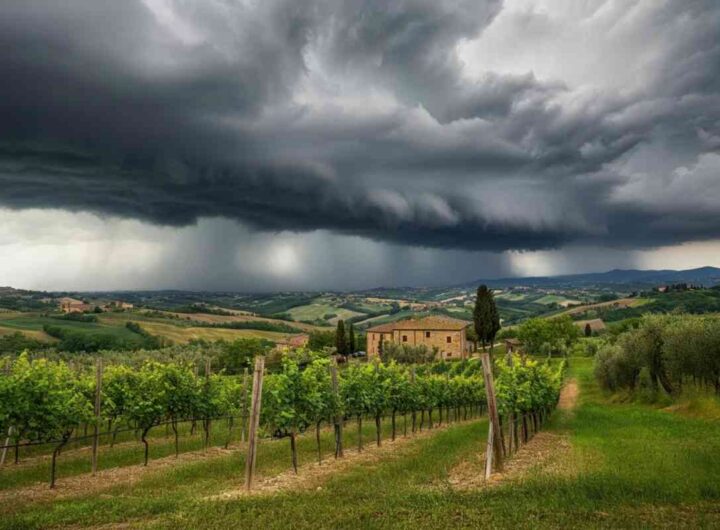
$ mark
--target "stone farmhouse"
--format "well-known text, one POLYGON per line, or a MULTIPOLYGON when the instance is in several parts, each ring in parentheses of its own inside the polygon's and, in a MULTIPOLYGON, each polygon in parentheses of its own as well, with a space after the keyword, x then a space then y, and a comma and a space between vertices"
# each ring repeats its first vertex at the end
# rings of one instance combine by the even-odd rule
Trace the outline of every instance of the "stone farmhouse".
POLYGON ((67 297, 59 299, 59 309, 65 313, 83 312, 92 310, 90 304, 87 304, 80 300, 75 299, 67 297))
POLYGON ((381 341, 385 343, 389 342, 414 346, 424 345, 430 349, 437 348, 440 359, 463 359, 468 357, 470 352, 470 345, 466 336, 466 329, 471 323, 464 321, 447 317, 430 316, 425 318, 415 319, 408 319, 372 327, 367 330, 367 350, 368 358, 379 355, 381 341))

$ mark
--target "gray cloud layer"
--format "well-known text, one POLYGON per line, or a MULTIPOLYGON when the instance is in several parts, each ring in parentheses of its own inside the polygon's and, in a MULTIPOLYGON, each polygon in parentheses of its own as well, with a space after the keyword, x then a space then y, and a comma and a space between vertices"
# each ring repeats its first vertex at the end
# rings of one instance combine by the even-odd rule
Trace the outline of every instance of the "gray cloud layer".
POLYGON ((201 217, 227 217, 261 230, 326 230, 402 244, 473 250, 542 249, 573 243, 627 247, 651 246, 720 236, 720 189, 720 7, 717 1, 627 2, 620 11, 614 2, 598 2, 572 22, 610 33, 597 37, 618 64, 603 64, 602 81, 579 82, 572 75, 536 76, 530 69, 521 73, 476 67, 482 75, 468 76, 457 46, 480 39, 496 25, 539 40, 563 30, 537 10, 510 11, 498 1, 380 1, 266 0, 262 2, 68 1, 6 0, 0 10, 0 205, 13 208, 51 207, 105 213, 176 226, 191 224, 201 217), (632 73, 636 60, 638 72, 620 87, 612 83, 614 70, 632 73))

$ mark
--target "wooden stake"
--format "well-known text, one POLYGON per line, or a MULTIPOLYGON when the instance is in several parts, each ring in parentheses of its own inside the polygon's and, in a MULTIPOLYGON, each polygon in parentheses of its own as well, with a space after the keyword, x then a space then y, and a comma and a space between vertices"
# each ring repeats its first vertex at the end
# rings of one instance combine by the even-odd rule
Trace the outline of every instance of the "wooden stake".
POLYGON ((11 436, 13 432, 13 426, 10 426, 7 435, 0 459, 0 466, 4 465, 8 448, 11 438, 11 436))
POLYGON ((101 412, 101 399, 103 370, 103 363, 101 358, 98 358, 96 362, 96 384, 94 410, 95 418, 93 442, 92 449, 92 475, 95 475, 97 471, 98 449, 99 445, 100 418, 101 412))
POLYGON ((260 356, 256 358, 253 376, 253 381, 251 411, 249 430, 247 456, 245 465, 246 469, 245 485, 247 490, 251 490, 256 460, 257 438, 257 431, 259 424, 262 394, 262 388, 264 369, 264 357, 260 356))
MULTIPOLYGON (((343 451, 343 442, 342 437, 343 419, 341 414, 337 411, 334 419, 335 441, 336 442, 335 453, 336 458, 344 456, 343 451)), ((329 367, 331 377, 333 396, 334 394, 335 403, 339 403, 339 390, 337 370, 336 364, 334 364, 329 367)))
POLYGON ((493 425, 491 421, 489 424, 489 430, 487 442, 486 457, 485 476, 485 480, 488 480, 490 478, 492 471, 493 449, 493 425))
POLYGON ((502 466, 503 450, 500 429, 500 425, 495 395, 492 368, 489 356, 487 352, 483 352, 481 356, 488 408, 488 414, 492 430, 489 430, 488 438, 492 438, 492 447, 494 464, 497 471, 502 471, 502 466))
POLYGON ((245 443, 245 436, 247 425, 247 416, 248 410, 247 406, 248 390, 248 369, 245 367, 243 377, 242 393, 243 397, 242 399, 241 420, 241 443, 245 443))

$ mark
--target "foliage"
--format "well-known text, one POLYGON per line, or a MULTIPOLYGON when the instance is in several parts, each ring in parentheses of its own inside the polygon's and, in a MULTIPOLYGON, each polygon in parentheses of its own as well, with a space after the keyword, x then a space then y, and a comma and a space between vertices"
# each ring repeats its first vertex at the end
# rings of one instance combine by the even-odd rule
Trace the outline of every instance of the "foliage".
POLYGON ((478 340, 482 343, 483 350, 488 343, 492 347, 497 333, 500 329, 500 325, 499 314, 494 299, 492 291, 488 289, 486 285, 480 285, 477 290, 476 299, 473 314, 474 329, 478 340))
POLYGON ((308 348, 318 351, 335 346, 335 342, 336 332, 330 331, 323 331, 320 330, 316 331, 311 331, 309 335, 308 348))
POLYGON ((0 337, 0 355, 5 354, 18 354, 24 350, 35 351, 48 349, 52 347, 51 344, 28 337, 20 332, 16 332, 1 336, 0 337))
POLYGON ((385 341, 382 345, 382 349, 379 353, 381 360, 386 363, 392 361, 404 364, 412 364, 431 363, 437 356, 437 348, 430 349, 425 345, 412 345, 385 341))
POLYGON ((651 390, 657 391, 661 388, 667 393, 675 393, 687 384, 702 383, 714 386, 716 393, 720 393, 720 316, 667 315, 646 315, 641 319, 638 327, 627 331, 611 339, 600 348, 596 356, 595 374, 601 385, 610 390, 625 388, 634 390, 641 381, 641 373, 645 370, 651 390))
POLYGON ((335 343, 337 354, 345 356, 349 354, 348 347, 348 343, 343 320, 338 320, 335 339, 335 343))
POLYGON ((569 316, 564 315, 549 319, 537 318, 530 319, 522 323, 517 332, 517 336, 522 343, 522 347, 525 352, 532 355, 566 354, 568 350, 579 337, 580 331, 569 316))

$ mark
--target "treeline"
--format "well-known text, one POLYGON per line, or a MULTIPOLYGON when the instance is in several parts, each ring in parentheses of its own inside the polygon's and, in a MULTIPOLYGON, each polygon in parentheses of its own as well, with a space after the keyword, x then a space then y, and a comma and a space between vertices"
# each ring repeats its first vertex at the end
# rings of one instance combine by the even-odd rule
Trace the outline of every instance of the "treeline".
POLYGON ((237 321, 213 323, 193 321, 191 325, 198 327, 212 328, 229 329, 247 329, 273 332, 297 334, 305 333, 303 329, 280 322, 272 322, 256 320, 254 321, 237 321))
POLYGON ((666 315, 647 315, 641 318, 637 327, 610 339, 598 349, 595 364, 595 374, 601 385, 610 390, 626 389, 631 390, 641 387, 646 387, 655 392, 662 390, 669 394, 679 393, 685 385, 700 385, 714 388, 715 393, 720 394, 720 316, 666 315))
POLYGON ((149 349, 155 349, 164 346, 163 341, 146 333, 138 332, 138 338, 131 340, 107 333, 103 333, 79 331, 59 326, 45 324, 42 331, 60 341, 52 347, 62 351, 94 353, 103 350, 135 350, 144 348, 149 349))

